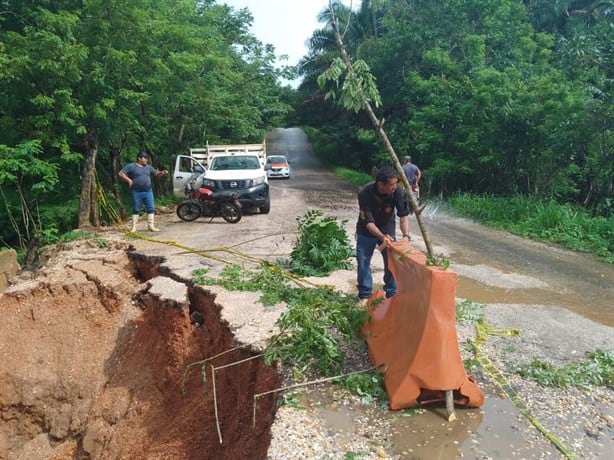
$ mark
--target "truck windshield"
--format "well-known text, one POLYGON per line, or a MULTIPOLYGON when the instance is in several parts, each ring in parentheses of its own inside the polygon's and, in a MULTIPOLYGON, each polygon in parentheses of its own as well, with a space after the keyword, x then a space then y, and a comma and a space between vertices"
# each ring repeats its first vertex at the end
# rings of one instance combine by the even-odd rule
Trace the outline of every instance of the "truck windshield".
POLYGON ((212 160, 210 170, 237 170, 260 169, 260 164, 258 158, 254 156, 230 156, 226 157, 217 157, 212 160))

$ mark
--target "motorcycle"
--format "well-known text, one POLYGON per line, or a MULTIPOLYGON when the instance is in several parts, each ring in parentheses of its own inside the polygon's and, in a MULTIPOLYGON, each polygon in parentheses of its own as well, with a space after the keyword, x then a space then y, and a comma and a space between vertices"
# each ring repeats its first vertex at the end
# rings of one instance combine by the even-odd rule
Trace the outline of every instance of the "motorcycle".
POLYGON ((221 216, 225 220, 230 223, 236 223, 240 221, 242 217, 241 203, 238 200, 239 196, 236 192, 223 191, 215 192, 205 187, 196 187, 192 181, 185 186, 185 193, 189 198, 179 204, 176 211, 177 215, 181 220, 188 221, 193 221, 202 216, 212 218, 221 216))

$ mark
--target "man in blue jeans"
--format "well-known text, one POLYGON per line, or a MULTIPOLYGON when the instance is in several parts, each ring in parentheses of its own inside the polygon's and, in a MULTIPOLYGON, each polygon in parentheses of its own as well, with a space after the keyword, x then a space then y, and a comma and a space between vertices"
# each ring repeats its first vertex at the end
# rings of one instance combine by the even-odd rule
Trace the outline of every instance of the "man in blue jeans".
POLYGON ((384 166, 378 170, 375 180, 362 187, 358 192, 359 214, 356 230, 356 252, 358 268, 357 280, 358 288, 358 296, 361 300, 370 298, 373 290, 373 283, 370 262, 376 248, 382 253, 384 264, 384 289, 388 298, 397 293, 397 285, 388 267, 386 248, 386 239, 395 241, 395 209, 399 219, 400 229, 403 237, 409 239, 409 220, 410 206, 405 191, 398 187, 399 178, 395 169, 389 166, 384 166))
POLYGON ((149 156, 146 152, 140 152, 137 156, 136 162, 127 165, 117 174, 120 178, 127 182, 131 192, 132 202, 132 225, 131 232, 136 232, 141 206, 144 205, 146 209, 148 222, 148 229, 153 232, 159 231, 154 224, 154 198, 152 189, 151 176, 154 175, 158 177, 166 175, 168 171, 164 170, 160 171, 148 164, 149 156))

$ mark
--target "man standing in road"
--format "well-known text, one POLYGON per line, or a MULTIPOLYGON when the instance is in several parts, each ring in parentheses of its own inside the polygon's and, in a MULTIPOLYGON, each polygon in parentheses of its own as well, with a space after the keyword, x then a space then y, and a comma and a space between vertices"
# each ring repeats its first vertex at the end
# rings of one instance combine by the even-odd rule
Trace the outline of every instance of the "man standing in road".
POLYGON ((371 296, 373 289, 373 283, 370 263, 376 247, 382 254, 384 263, 384 289, 388 298, 397 293, 396 282, 388 268, 387 254, 386 249, 387 241, 395 241, 395 211, 399 217, 400 229, 404 238, 410 239, 409 234, 409 218, 410 208, 406 193, 398 185, 399 178, 395 169, 389 166, 384 166, 378 170, 375 180, 363 186, 358 192, 359 214, 356 230, 356 253, 358 269, 357 278, 358 296, 363 304, 371 296))
POLYGON ((154 198, 152 189, 151 176, 154 175, 158 177, 167 175, 167 170, 158 170, 148 164, 149 155, 145 152, 140 152, 137 156, 136 162, 126 165, 117 175, 126 182, 127 182, 131 192, 132 202, 132 225, 131 232, 136 232, 141 206, 144 205, 146 209, 148 222, 148 230, 154 232, 160 231, 154 226, 154 198))
POLYGON ((410 186, 415 195, 416 199, 419 199, 419 182, 421 178, 421 172, 417 165, 413 164, 410 156, 404 156, 403 166, 402 166, 410 186))

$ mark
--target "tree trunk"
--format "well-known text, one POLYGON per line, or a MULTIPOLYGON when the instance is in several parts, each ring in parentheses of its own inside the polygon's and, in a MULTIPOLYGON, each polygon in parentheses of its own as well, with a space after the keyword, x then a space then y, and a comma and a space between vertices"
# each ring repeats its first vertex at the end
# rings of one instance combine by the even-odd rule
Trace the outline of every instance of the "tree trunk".
POLYGON ((98 144, 96 139, 92 135, 87 135, 85 142, 85 161, 82 175, 78 222, 78 228, 91 228, 92 224, 97 225, 96 219, 97 211, 97 202, 95 168, 98 144))
POLYGON ((94 168, 94 178, 91 183, 90 204, 90 221, 95 228, 100 228, 100 212, 98 194, 98 183, 97 176, 95 173, 96 170, 94 168))
POLYGON ((120 184, 117 178, 118 172, 122 169, 122 165, 120 163, 120 158, 121 148, 111 147, 110 150, 110 163, 111 177, 110 181, 112 193, 111 193, 115 202, 119 209, 119 214, 121 221, 125 221, 127 217, 127 212, 121 198, 120 184))

